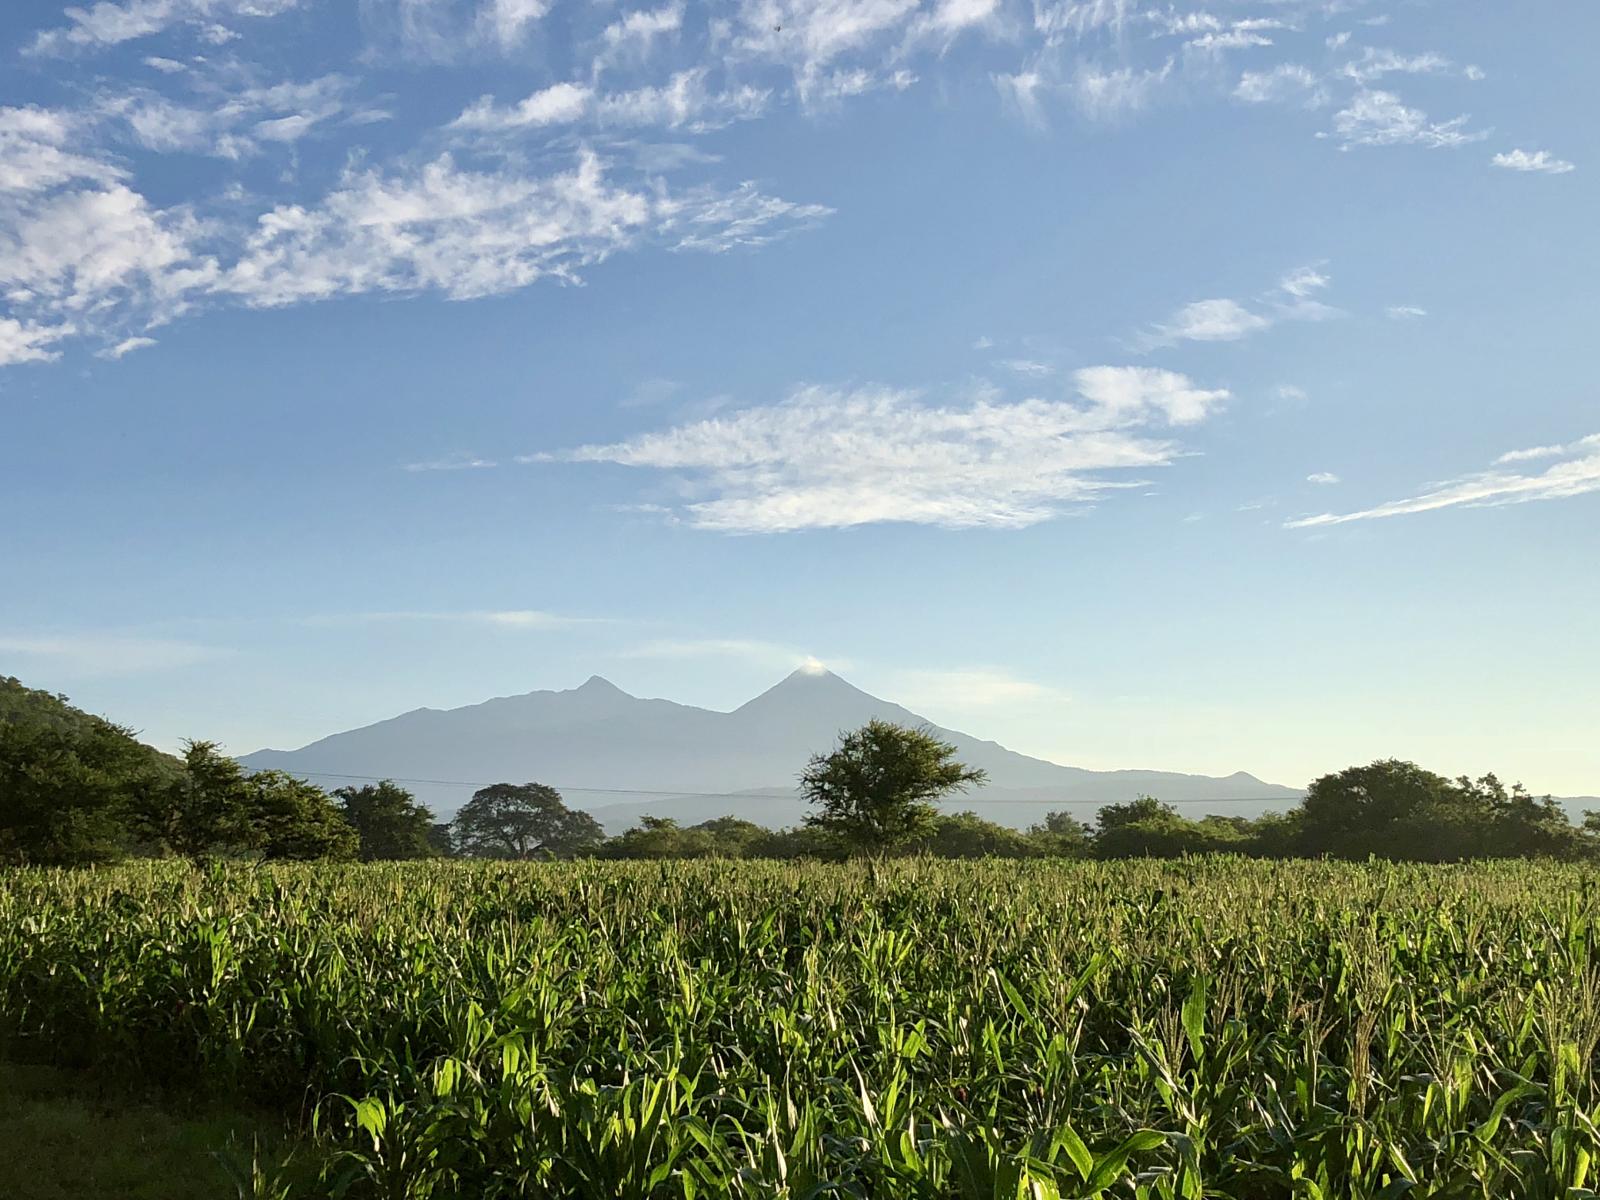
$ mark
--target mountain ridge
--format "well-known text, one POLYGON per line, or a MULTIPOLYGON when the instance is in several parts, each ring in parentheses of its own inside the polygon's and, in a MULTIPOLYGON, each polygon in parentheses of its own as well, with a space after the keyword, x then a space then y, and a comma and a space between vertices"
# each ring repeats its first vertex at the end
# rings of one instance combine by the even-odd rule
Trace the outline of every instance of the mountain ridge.
POLYGON ((765 824, 793 824, 804 812, 792 783, 811 755, 832 748, 839 733, 874 717, 927 727, 956 746, 959 758, 988 772, 991 784, 979 792, 953 797, 946 808, 975 807, 1003 823, 1023 825, 1042 818, 1048 803, 1064 810, 1085 810, 1150 792, 1170 801, 1248 803, 1252 812, 1293 803, 1302 793, 1240 771, 1225 777, 1134 769, 1092 771, 1022 754, 997 742, 939 726, 907 708, 864 691, 832 672, 802 668, 729 712, 631 694, 598 674, 573 689, 537 690, 448 709, 422 708, 316 740, 295 750, 264 749, 241 757, 241 763, 333 781, 342 776, 411 779, 419 796, 444 816, 464 803, 473 787, 498 780, 547 782, 566 792, 569 803, 595 813, 609 828, 624 827, 646 813, 686 820, 733 814, 765 824), (751 793, 771 794, 771 802, 751 798, 751 793))

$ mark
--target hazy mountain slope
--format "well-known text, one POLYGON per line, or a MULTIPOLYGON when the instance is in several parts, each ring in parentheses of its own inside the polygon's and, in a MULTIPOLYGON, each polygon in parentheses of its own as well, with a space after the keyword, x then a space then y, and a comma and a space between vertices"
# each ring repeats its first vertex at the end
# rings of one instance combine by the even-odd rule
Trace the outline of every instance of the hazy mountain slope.
MULTIPOLYGON (((408 785, 443 815, 464 803, 475 785, 502 780, 540 780, 566 790, 570 802, 595 812, 612 828, 626 827, 648 810, 689 822, 731 813, 771 825, 793 824, 802 810, 789 788, 809 756, 832 747, 839 733, 875 717, 912 725, 930 723, 901 706, 870 695, 831 673, 797 672, 729 714, 629 695, 597 676, 571 691, 540 691, 451 710, 420 709, 373 725, 328 737, 295 751, 265 750, 243 757, 245 765, 307 774, 326 786, 338 786, 338 774, 424 781, 408 785), (768 797, 723 794, 766 791, 768 797)), ((961 759, 990 773, 990 786, 955 805, 966 804, 1008 824, 1026 825, 1047 810, 1078 801, 1089 814, 1096 803, 1125 800, 1145 791, 1173 801, 1244 797, 1285 806, 1300 794, 1242 773, 1222 779, 1152 771, 1093 772, 1032 758, 957 731, 934 727, 958 748, 961 759)))

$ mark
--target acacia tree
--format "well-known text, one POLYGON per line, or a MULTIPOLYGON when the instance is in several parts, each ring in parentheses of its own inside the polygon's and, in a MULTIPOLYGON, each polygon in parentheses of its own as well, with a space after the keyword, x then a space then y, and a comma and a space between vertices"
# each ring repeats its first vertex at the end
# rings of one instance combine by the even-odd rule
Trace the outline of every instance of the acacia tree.
POLYGON ((858 853, 880 855, 930 836, 936 825, 935 800, 986 781, 986 773, 955 761, 956 748, 924 728, 908 728, 875 718, 858 729, 843 734, 834 752, 813 757, 799 778, 803 797, 818 809, 806 817, 806 825, 837 836, 858 853))
POLYGON ((536 857, 567 857, 594 849, 603 839, 603 830, 590 814, 568 808, 557 791, 547 785, 532 782, 520 785, 501 783, 478 790, 451 823, 456 846, 462 853, 482 857, 525 859, 536 857))

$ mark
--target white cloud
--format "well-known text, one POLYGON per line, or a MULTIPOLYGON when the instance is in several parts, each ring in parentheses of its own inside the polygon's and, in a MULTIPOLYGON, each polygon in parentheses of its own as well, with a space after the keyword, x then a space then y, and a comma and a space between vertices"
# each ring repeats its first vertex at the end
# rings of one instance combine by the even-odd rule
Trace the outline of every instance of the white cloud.
POLYGON ((1042 75, 1035 69, 1013 73, 998 73, 993 76, 993 82, 1004 103, 1010 108, 1027 124, 1041 130, 1046 123, 1042 97, 1049 88, 1042 75))
POLYGON ((40 661, 44 669, 65 676, 91 677, 130 674, 181 668, 215 660, 230 654, 228 650, 183 641, 112 634, 89 633, 34 635, 0 634, 0 653, 40 661))
POLYGON ((1252 307, 1230 298, 1213 298, 1192 302, 1182 307, 1165 321, 1138 335, 1134 343, 1144 351, 1185 341, 1216 342, 1239 340, 1286 320, 1315 321, 1342 315, 1341 311, 1313 298, 1313 294, 1326 288, 1332 280, 1316 268, 1307 266, 1290 271, 1252 307))
POLYGON ((97 312, 110 305, 134 302, 160 319, 177 311, 187 293, 209 281, 214 268, 196 253, 197 224, 188 212, 153 210, 144 197, 119 182, 106 187, 60 191, 0 208, 0 283, 13 303, 48 312, 71 314, 97 312))
POLYGON ((684 8, 682 3, 675 3, 653 10, 634 10, 609 25, 602 31, 601 38, 604 50, 597 60, 597 65, 644 60, 651 53, 658 40, 679 32, 683 25, 684 8))
POLYGON ((98 356, 106 359, 118 360, 135 351, 157 345, 156 339, 142 336, 133 336, 124 339, 100 351, 98 356))
POLYGON ((1387 74, 1420 74, 1441 72, 1449 68, 1450 61, 1437 53, 1429 52, 1411 56, 1403 56, 1392 50, 1367 47, 1359 60, 1346 63, 1341 73, 1359 84, 1364 85, 1387 74))
POLYGON ((666 84, 598 96, 594 116, 604 126, 658 126, 687 129, 692 132, 716 129, 739 120, 753 119, 763 112, 770 96, 769 91, 745 85, 729 90, 714 90, 707 85, 708 71, 703 67, 676 72, 666 84))
POLYGON ((12 318, 0 317, 0 366, 34 362, 54 361, 60 352, 49 348, 53 343, 71 334, 74 329, 69 325, 46 327, 24 324, 12 318))
POLYGON ((1385 308, 1385 315, 1391 320, 1402 321, 1419 319, 1427 316, 1427 310, 1416 305, 1393 305, 1385 308))
POLYGON ((379 625, 417 623, 434 623, 476 626, 499 630, 534 631, 565 629, 589 625, 610 623, 606 618, 568 616, 540 610, 465 610, 461 611, 380 611, 324 615, 306 618, 304 623, 313 626, 379 625))
POLYGON ((549 176, 463 170, 447 154, 407 175, 353 172, 318 207, 282 206, 262 216, 238 260, 217 287, 257 305, 279 305, 340 295, 434 291, 462 300, 513 290, 547 277, 572 280, 582 268, 651 237, 677 248, 714 250, 765 243, 823 218, 828 210, 767 197, 749 184, 730 194, 705 190, 676 195, 611 182, 599 157, 585 152, 571 171, 549 176))
MULTIPOLYGON (((820 673, 825 668, 820 660, 809 654, 786 645, 757 639, 729 638, 669 638, 649 641, 620 651, 620 657, 634 659, 690 660, 703 658, 740 660, 777 671, 806 670, 810 673, 820 673)), ((844 664, 837 660, 830 660, 830 665, 843 670, 844 664)))
POLYGON ((0 197, 26 195, 73 182, 111 183, 123 179, 124 173, 120 168, 97 157, 83 154, 69 147, 81 130, 83 119, 74 114, 30 106, 17 108, 0 108, 0 197))
POLYGON ((1330 472, 1315 472, 1306 477, 1307 482, 1318 485, 1333 485, 1342 482, 1337 474, 1330 472))
POLYGON ((1208 53, 1217 53, 1230 50, 1273 46, 1274 42, 1272 38, 1251 30, 1237 27, 1226 31, 1206 33, 1185 42, 1186 48, 1208 53))
POLYGON ((1600 434, 1595 434, 1567 444, 1552 444, 1510 451, 1498 457, 1494 465, 1582 454, 1600 449, 1600 434))
POLYGON ((1280 291, 1297 299, 1304 299, 1316 292, 1325 289, 1331 282, 1330 278, 1313 267, 1300 267, 1287 273, 1280 281, 1278 286, 1280 291))
POLYGON ((1006 359, 1000 361, 999 365, 1017 374, 1034 378, 1045 378, 1055 374, 1055 368, 1049 364, 1033 360, 1023 359, 1006 359))
POLYGON ((1312 108, 1327 103, 1328 95, 1318 75, 1302 64, 1284 63, 1266 70, 1243 71, 1233 93, 1235 98, 1250 103, 1284 102, 1299 101, 1312 108))
POLYGON ((935 407, 908 391, 877 387, 842 390, 806 386, 772 407, 747 409, 619 442, 521 458, 528 462, 608 463, 688 473, 710 498, 684 505, 685 519, 702 528, 732 532, 774 532, 904 521, 950 527, 1018 527, 1040 522, 1113 488, 1135 485, 1103 478, 1101 472, 1141 470, 1170 464, 1182 451, 1155 430, 1197 423, 1229 396, 1225 390, 1198 389, 1186 376, 1147 367, 1095 367, 1074 373, 1075 397, 1065 400, 1030 399, 1009 404, 986 394, 963 406, 935 407))
POLYGON ((502 48, 508 50, 514 49, 523 42, 530 28, 545 16, 550 8, 550 0, 487 0, 480 12, 480 23, 486 28, 491 39, 502 48))
POLYGON ((1217 298, 1193 302, 1180 309, 1165 323, 1156 327, 1151 345, 1163 345, 1178 341, 1224 341, 1235 340, 1272 326, 1270 318, 1251 311, 1233 299, 1217 298))
POLYGON ((52 54, 74 49, 100 49, 158 33, 174 25, 189 24, 230 33, 214 23, 226 19, 274 17, 297 7, 302 0, 121 0, 102 0, 86 7, 68 7, 63 11, 70 24, 40 33, 31 46, 32 53, 52 54))
POLYGON ((809 99, 811 86, 834 60, 903 30, 918 11, 918 0, 740 0, 738 7, 738 30, 732 46, 737 55, 780 63, 793 72, 802 101, 809 99))
POLYGON ((464 452, 460 452, 438 459, 413 462, 402 465, 404 470, 414 473, 481 469, 495 468, 498 464, 494 461, 464 452))
POLYGON ((215 80, 204 80, 197 97, 181 101, 148 89, 136 88, 120 94, 102 97, 97 107, 100 114, 125 125, 129 136, 143 148, 161 153, 188 152, 237 161, 259 151, 263 142, 283 144, 297 142, 319 125, 345 112, 352 81, 334 73, 307 81, 228 89, 219 96, 215 80))
POLYGON ((1431 148, 1455 147, 1481 140, 1487 132, 1469 133, 1464 129, 1469 117, 1464 114, 1442 123, 1432 123, 1423 111, 1404 105, 1394 93, 1380 90, 1361 90, 1334 117, 1334 133, 1346 149, 1352 146, 1379 146, 1415 144, 1431 148))
POLYGON ((588 114, 594 97, 593 89, 584 84, 561 82, 535 92, 513 106, 497 106, 491 97, 485 96, 461 113, 452 124, 455 128, 478 130, 514 129, 576 122, 588 114))
POLYGON ((1548 446, 1510 452, 1496 460, 1495 466, 1552 456, 1562 460, 1537 473, 1529 474, 1493 469, 1437 485, 1419 495, 1344 514, 1326 513, 1286 522, 1288 528, 1316 527, 1420 513, 1454 507, 1488 507, 1577 496, 1600 491, 1600 432, 1561 446, 1548 446))
POLYGON ((1080 65, 1073 78, 1071 92, 1074 101, 1081 112, 1094 119, 1109 120, 1143 109, 1149 104, 1158 88, 1172 76, 1174 61, 1169 58, 1162 67, 1155 69, 1141 69, 1130 67, 1107 69, 1088 63, 1080 65))
POLYGON ((1059 689, 1024 678, 1002 669, 981 667, 965 669, 916 669, 891 672, 889 685, 884 689, 899 698, 900 702, 914 709, 969 711, 1013 704, 1062 704, 1070 702, 1070 696, 1059 689))
POLYGON ((727 91, 712 90, 707 84, 708 72, 704 67, 676 72, 666 84, 616 92, 598 92, 587 84, 561 82, 535 92, 513 106, 499 106, 487 95, 461 113, 451 127, 471 131, 504 131, 574 123, 590 119, 601 126, 622 127, 656 126, 702 132, 762 115, 771 93, 747 85, 727 91))
POLYGON ((1532 152, 1520 149, 1515 149, 1509 152, 1496 153, 1491 160, 1492 165, 1506 169, 1522 172, 1534 172, 1552 174, 1563 174, 1576 170, 1574 163, 1553 157, 1547 151, 1541 150, 1532 152))
POLYGON ((676 199, 664 196, 657 197, 657 211, 661 220, 660 231, 674 249, 721 253, 736 249, 760 247, 816 225, 835 211, 823 205, 795 203, 762 193, 748 181, 732 192, 719 193, 706 189, 692 191, 676 199))

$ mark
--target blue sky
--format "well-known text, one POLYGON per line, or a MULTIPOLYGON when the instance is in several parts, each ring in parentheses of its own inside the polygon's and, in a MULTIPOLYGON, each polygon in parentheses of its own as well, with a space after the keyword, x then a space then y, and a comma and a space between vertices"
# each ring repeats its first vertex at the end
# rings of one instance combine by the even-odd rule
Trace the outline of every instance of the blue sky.
POLYGON ((1451 772, 1496 770, 1540 790, 1599 793, 1600 398, 1587 360, 1597 319, 1595 6, 1210 0, 1192 5, 984 0, 740 0, 715 6, 526 0, 111 0, 82 7, 14 0, 0 21, 0 668, 135 725, 160 744, 213 736, 235 751, 293 744, 420 705, 441 707, 603 675, 634 692, 730 708, 810 657, 944 723, 1070 764, 1252 772, 1288 784, 1383 754, 1451 772))

